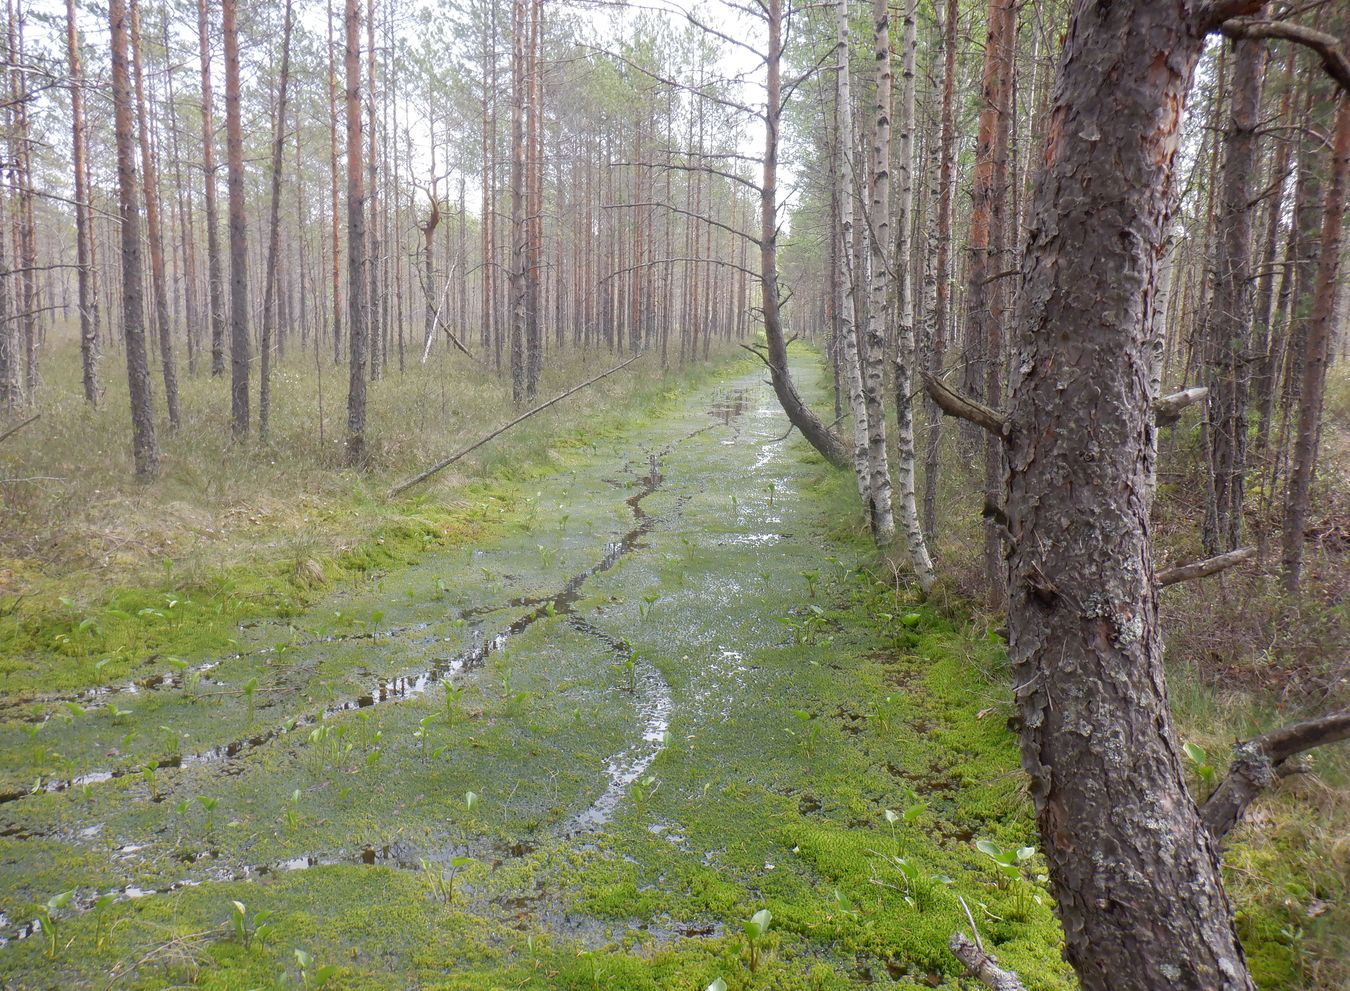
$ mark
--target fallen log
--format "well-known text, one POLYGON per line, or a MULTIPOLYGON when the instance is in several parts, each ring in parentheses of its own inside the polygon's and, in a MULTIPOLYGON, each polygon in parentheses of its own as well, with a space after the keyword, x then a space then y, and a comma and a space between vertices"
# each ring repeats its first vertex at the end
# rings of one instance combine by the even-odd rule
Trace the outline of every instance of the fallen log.
POLYGON ((629 359, 545 402, 532 408, 468 446, 413 477, 395 486, 388 491, 387 498, 393 498, 434 475, 523 421, 637 361, 644 355, 638 354, 629 359))

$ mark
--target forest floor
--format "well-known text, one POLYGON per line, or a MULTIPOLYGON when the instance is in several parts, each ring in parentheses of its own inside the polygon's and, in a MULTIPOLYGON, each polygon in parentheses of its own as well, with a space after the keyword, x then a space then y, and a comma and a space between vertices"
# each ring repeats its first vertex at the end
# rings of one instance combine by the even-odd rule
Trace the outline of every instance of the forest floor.
MULTIPOLYGON (((227 591, 175 590, 173 568, 143 597, 69 608, 60 623, 47 612, 0 674, 0 982, 11 989, 205 987, 648 989, 807 989, 963 986, 945 940, 972 916, 986 944, 1033 989, 1070 989, 1018 763, 1002 641, 959 604, 921 604, 893 580, 854 524, 852 480, 829 469, 786 425, 760 373, 738 373, 691 387, 640 422, 552 452, 545 469, 458 484, 450 501, 415 503, 398 525, 344 551, 361 559, 328 589, 234 613, 227 591), (1015 877, 980 849, 1023 851, 1015 877), (753 939, 743 925, 762 908, 773 914, 766 933, 753 939), (382 557, 380 539, 404 550, 382 557)), ((1304 852, 1289 837, 1310 803, 1304 784, 1263 805, 1266 830, 1243 832, 1228 855, 1244 939, 1264 988, 1332 987, 1336 934, 1346 919, 1344 849, 1324 835, 1304 852)), ((825 379, 803 363, 802 389, 820 398, 825 379)), ((1219 723, 1196 708, 1197 724, 1213 732, 1219 723)), ((303 561, 284 578, 303 582, 303 561)))

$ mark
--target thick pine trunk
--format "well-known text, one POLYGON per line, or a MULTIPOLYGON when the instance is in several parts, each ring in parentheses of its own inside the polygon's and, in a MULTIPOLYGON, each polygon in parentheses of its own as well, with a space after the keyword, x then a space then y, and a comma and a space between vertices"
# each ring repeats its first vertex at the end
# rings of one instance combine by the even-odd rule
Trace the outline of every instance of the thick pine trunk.
POLYGON ((1156 276, 1184 100, 1204 41, 1201 4, 1188 0, 1136 4, 1075 2, 1053 100, 1043 169, 1036 185, 1022 275, 1009 436, 1007 515, 1014 544, 1007 562, 1011 657, 1020 715, 1022 751, 1069 958, 1087 991, 1250 991, 1251 985, 1213 845, 1189 794, 1166 696, 1148 511, 1153 454, 1149 351, 1156 276))

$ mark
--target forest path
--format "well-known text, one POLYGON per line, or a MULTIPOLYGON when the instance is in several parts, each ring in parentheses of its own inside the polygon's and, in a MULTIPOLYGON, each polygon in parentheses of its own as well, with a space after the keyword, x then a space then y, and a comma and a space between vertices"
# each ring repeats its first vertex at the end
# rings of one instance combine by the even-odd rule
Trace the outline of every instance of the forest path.
MULTIPOLYGON (((341 594, 304 617, 242 631, 237 652, 199 660, 159 682, 113 686, 0 713, 7 798, 0 811, 0 978, 24 987, 88 986, 183 932, 207 932, 229 920, 231 899, 272 913, 278 949, 221 961, 216 943, 196 951, 232 975, 221 988, 274 981, 294 945, 353 970, 359 987, 402 987, 436 973, 475 987, 472 976, 538 968, 538 946, 554 944, 565 959, 604 949, 607 968, 626 966, 634 946, 671 947, 678 966, 706 969, 738 946, 739 921, 762 899, 788 920, 808 900, 836 921, 841 903, 823 883, 870 886, 873 870, 848 840, 849 880, 838 879, 839 841, 813 831, 820 815, 841 815, 862 842, 910 786, 954 805, 956 776, 919 732, 896 732, 923 704, 885 689, 911 682, 838 621, 837 598, 857 595, 851 564, 866 548, 827 531, 850 494, 787 425, 758 372, 697 391, 621 438, 600 438, 555 474, 521 483, 511 525, 483 546, 442 551, 341 594), (72 889, 62 939, 89 946, 39 978, 33 904, 72 889), (867 753, 866 739, 885 730, 915 757, 867 753), (34 766, 49 769, 35 789, 17 775, 34 766)), ((849 985, 875 967, 845 954, 849 985)), ((799 371, 805 389, 819 391, 824 381, 813 366, 799 371)), ((951 829, 959 845, 974 833, 964 822, 951 829)))

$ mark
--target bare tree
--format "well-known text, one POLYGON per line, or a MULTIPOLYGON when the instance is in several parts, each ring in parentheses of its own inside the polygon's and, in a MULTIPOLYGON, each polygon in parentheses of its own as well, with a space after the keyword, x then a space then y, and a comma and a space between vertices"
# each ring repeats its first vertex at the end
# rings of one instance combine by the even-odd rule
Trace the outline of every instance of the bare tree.
POLYGON ((74 187, 82 375, 85 400, 91 405, 98 405, 97 367, 98 347, 97 293, 94 284, 91 213, 89 201, 90 193, 86 179, 86 126, 83 89, 84 83, 75 10, 75 0, 66 0, 66 34, 70 74, 70 87, 72 122, 72 166, 74 177, 74 187))

